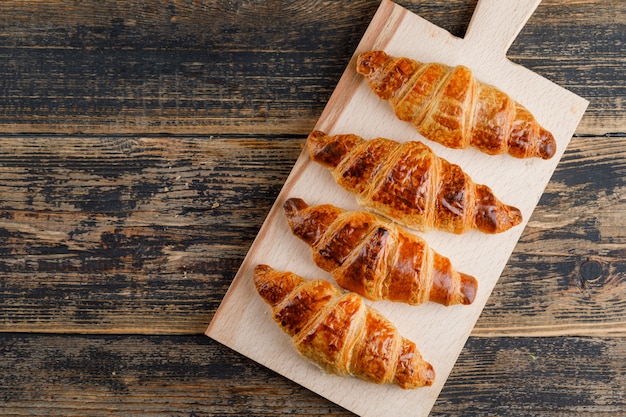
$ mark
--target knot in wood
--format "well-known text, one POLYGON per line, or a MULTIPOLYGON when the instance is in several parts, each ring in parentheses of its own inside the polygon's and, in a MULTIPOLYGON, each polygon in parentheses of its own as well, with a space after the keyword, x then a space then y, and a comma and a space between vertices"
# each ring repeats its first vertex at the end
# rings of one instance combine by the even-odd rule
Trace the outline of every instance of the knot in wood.
POLYGON ((582 280, 588 281, 592 281, 598 279, 602 274, 603 270, 602 266, 600 262, 595 260, 585 260, 580 266, 579 273, 582 280))

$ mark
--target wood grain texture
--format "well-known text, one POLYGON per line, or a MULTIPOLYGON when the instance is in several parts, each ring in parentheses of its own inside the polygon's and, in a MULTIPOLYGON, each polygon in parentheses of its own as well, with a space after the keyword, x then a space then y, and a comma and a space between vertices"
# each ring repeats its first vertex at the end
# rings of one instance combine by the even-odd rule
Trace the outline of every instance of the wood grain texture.
POLYGON ((626 329, 626 270, 625 259, 626 237, 623 232, 624 217, 626 213, 624 158, 625 137, 576 137, 573 141, 550 181, 495 290, 474 331, 474 335, 504 334, 508 333, 522 335, 597 334, 624 336, 626 329))
MULTIPOLYGON (((28 2, 10 1, 0 2, 0 75, 5 93, 0 98, 0 128, 7 133, 162 133, 187 134, 238 133, 307 134, 314 125, 379 2, 375 1, 338 2, 320 1, 291 3, 243 1, 89 1, 75 2, 47 1, 31 6, 28 2)), ((623 72, 626 43, 626 12, 622 0, 548 1, 542 3, 508 53, 513 60, 592 102, 577 132, 587 134, 626 131, 623 98, 626 94, 624 79, 613 75, 623 72)), ((476 0, 444 2, 402 1, 398 3, 460 37, 464 34, 476 0)))
MULTIPOLYGON (((202 336, 77 336, 0 334, 0 351, 4 357, 0 364, 0 412, 18 416, 31 416, 41 410, 47 415, 74 415, 216 416, 281 416, 285 415, 306 416, 319 415, 348 416, 352 414, 263 367, 202 336)), ((506 338, 470 338, 455 369, 432 411, 431 416, 480 416, 489 415, 516 416, 555 415, 606 416, 625 410, 626 373, 622 365, 626 362, 626 346, 615 339, 593 338, 506 338), (496 380, 499 390, 492 390, 496 380)))
POLYGON ((288 138, 272 141, 248 138, 36 138, 0 138, 0 268, 2 272, 0 321, 3 331, 162 333, 201 333, 206 328, 212 311, 216 308, 301 147, 301 141, 288 138))
MULTIPOLYGON (((288 137, 272 140, 238 137, 170 138, 0 137, 0 251, 1 291, 0 328, 5 331, 124 333, 197 333, 205 330, 301 149, 304 139, 288 137)), ((578 137, 573 140, 501 277, 473 333, 478 336, 527 335, 624 335, 626 322, 624 249, 626 241, 621 225, 624 217, 625 139, 613 137, 578 137)))
MULTIPOLYGON (((345 410, 199 334, 206 328, 319 116, 380 1, 374 1, 132 0, 32 1, 0 1, 0 357, 0 415, 107 415, 210 416, 353 415, 345 410)), ((510 59, 590 100, 591 104, 479 320, 433 410, 431 416, 618 416, 626 411, 624 272, 625 223, 624 184, 626 125, 624 73, 626 5, 622 0, 544 0, 511 46, 510 59)), ((460 37, 464 34, 477 0, 400 0, 400 4, 460 37)))

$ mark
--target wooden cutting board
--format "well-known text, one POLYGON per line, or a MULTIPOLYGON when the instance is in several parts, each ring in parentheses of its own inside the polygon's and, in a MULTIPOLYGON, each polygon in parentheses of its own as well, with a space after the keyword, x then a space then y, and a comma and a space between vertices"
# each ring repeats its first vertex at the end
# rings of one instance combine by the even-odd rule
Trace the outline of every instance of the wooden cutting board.
POLYGON ((489 236, 474 231, 460 236, 439 232, 421 234, 436 251, 450 258, 457 269, 475 276, 479 282, 479 290, 473 305, 445 307, 432 303, 415 307, 387 301, 372 304, 397 326, 402 334, 415 342, 425 358, 435 367, 438 376, 433 386, 405 391, 393 385, 380 386, 355 379, 327 375, 298 355, 293 348, 290 340, 272 320, 270 309, 257 294, 252 281, 252 270, 258 263, 268 264, 278 270, 289 270, 309 279, 324 278, 332 281, 332 276, 313 265, 309 247, 291 234, 284 217, 282 206, 287 197, 300 197, 312 205, 331 203, 345 209, 359 209, 354 196, 337 186, 328 171, 310 160, 306 150, 301 154, 206 332, 208 336, 357 414, 364 416, 424 416, 428 415, 508 260, 526 224, 588 105, 587 101, 507 59, 506 51, 541 0, 479 0, 465 38, 458 38, 388 0, 383 0, 329 101, 315 128, 331 134, 354 133, 368 139, 382 136, 400 141, 423 140, 438 155, 461 166, 476 182, 489 185, 502 200, 521 209, 524 216, 522 224, 502 234, 489 236), (424 139, 408 123, 397 120, 390 105, 373 94, 355 68, 356 57, 364 51, 381 49, 394 56, 406 56, 422 62, 441 62, 452 66, 462 64, 472 69, 477 79, 496 86, 529 109, 541 124, 555 135, 558 147, 556 155, 548 161, 538 159, 520 160, 507 155, 489 156, 474 150, 451 150, 424 139))

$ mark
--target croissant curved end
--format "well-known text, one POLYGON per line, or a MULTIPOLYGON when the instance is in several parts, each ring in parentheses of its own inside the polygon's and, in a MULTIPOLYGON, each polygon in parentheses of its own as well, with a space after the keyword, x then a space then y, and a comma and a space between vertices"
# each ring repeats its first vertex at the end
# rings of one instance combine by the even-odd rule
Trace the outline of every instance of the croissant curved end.
POLYGON ((436 377, 436 373, 433 367, 430 363, 427 363, 426 369, 425 372, 425 386, 431 386, 433 383, 436 377))
POLYGON ((518 225, 522 222, 523 218, 522 212, 517 207, 511 206, 505 206, 506 210, 505 209, 506 214, 505 219, 502 223, 502 227, 506 227, 502 230, 507 230, 510 228, 518 225))
POLYGON ((254 273, 260 275, 270 272, 272 269, 269 265, 263 264, 258 264, 254 269, 254 273))
POLYGON ((329 158, 319 156, 321 152, 322 153, 326 145, 327 140, 323 140, 327 137, 326 133, 318 130, 313 130, 309 135, 306 143, 310 156, 314 161, 322 163, 329 163, 325 160, 329 158))
POLYGON ((523 220, 523 216, 520 210, 513 206, 508 206, 503 204, 494 209, 494 207, 483 208, 477 212, 476 221, 476 225, 479 230, 485 233, 492 234, 502 233, 520 224, 523 220))
POLYGON ((429 362, 425 361, 417 349, 414 343, 404 338, 399 357, 393 382, 403 389, 412 389, 432 385, 436 377, 436 373, 433 367, 429 362))
POLYGON ((371 51, 360 54, 357 60, 357 72, 367 77, 372 73, 378 70, 382 65, 382 64, 390 58, 388 54, 383 51, 375 50, 377 51, 371 51))
POLYGON ((475 298, 477 292, 478 282, 473 276, 462 273, 460 273, 460 290, 463 297, 462 304, 467 305, 472 304, 475 298))
POLYGON ((322 131, 318 130, 314 130, 309 134, 308 139, 313 140, 319 139, 320 138, 326 136, 326 133, 322 131))
POLYGON ((299 198, 289 198, 283 205, 284 210, 288 225, 293 234, 311 246, 315 245, 324 234, 333 221, 338 217, 342 210, 329 204, 311 207, 303 200, 299 198))
POLYGON ((294 216, 299 212, 307 208, 308 204, 304 200, 300 198, 289 198, 283 203, 283 208, 287 217, 290 218, 294 216))
POLYGON ((433 366, 429 363, 424 361, 418 366, 418 370, 419 376, 414 378, 414 380, 404 381, 395 380, 394 382, 402 389, 413 389, 423 387, 431 386, 434 382, 436 378, 436 374, 433 366))
POLYGON ((254 284, 259 294, 269 305, 274 306, 284 299, 303 279, 291 273, 284 273, 276 271, 268 265, 261 264, 254 267, 253 278, 254 284))
POLYGON ((484 233, 493 234, 504 232, 515 226, 519 225, 523 219, 522 212, 517 207, 506 205, 496 198, 492 191, 488 186, 478 184, 475 190, 477 203, 474 209, 474 223, 476 228, 484 233))
POLYGON ((328 168, 332 168, 337 167, 344 157, 349 153, 352 146, 360 140, 354 135, 328 135, 324 132, 316 130, 309 134, 307 141, 307 146, 311 159, 320 164, 328 168))
POLYGON ((269 265, 262 264, 255 266, 253 273, 253 281, 256 289, 259 294, 265 301, 273 305, 278 302, 277 298, 272 290, 272 281, 269 276, 273 270, 269 265))
POLYGON ((556 151, 556 142, 552 134, 548 131, 542 128, 540 132, 539 138, 538 151, 540 157, 545 160, 552 158, 556 151))

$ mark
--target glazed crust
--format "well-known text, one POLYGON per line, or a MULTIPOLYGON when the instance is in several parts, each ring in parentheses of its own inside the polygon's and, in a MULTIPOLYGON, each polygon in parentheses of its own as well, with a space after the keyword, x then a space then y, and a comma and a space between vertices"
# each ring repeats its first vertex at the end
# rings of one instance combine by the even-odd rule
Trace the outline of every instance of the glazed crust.
POLYGON ((330 374, 348 375, 379 384, 394 383, 402 388, 409 389, 432 385, 435 375, 433 367, 423 359, 414 342, 402 337, 394 325, 376 310, 365 305, 361 297, 353 293, 345 293, 325 280, 306 280, 290 272, 277 271, 266 265, 258 265, 254 271, 254 283, 261 297, 271 306, 274 320, 292 339, 294 346, 299 353, 330 374))
POLYGON ((476 278, 455 270, 449 259, 433 251, 424 240, 371 213, 359 211, 345 211, 329 204, 309 207, 302 199, 290 198, 284 204, 287 221, 293 233, 310 245, 315 264, 326 271, 331 273, 339 286, 347 290, 355 292, 372 301, 387 300, 417 305, 430 301, 445 305, 473 303, 477 289, 476 278), (310 229, 315 230, 316 240, 305 238, 312 235, 310 229), (328 222, 319 222, 315 219, 334 219, 328 222))
POLYGON ((329 168, 336 182, 347 190, 355 193, 360 204, 409 228, 424 232, 433 229, 459 234, 472 230, 479 230, 485 233, 501 233, 521 223, 522 215, 519 209, 501 202, 487 186, 475 183, 459 166, 440 158, 426 145, 416 141, 400 143, 382 137, 367 141, 355 135, 327 135, 323 132, 315 131, 310 134, 307 142, 310 155, 313 160, 329 168))
POLYGON ((366 77, 370 88, 382 99, 389 101, 399 119, 410 123, 424 136, 447 147, 461 149, 472 147, 491 155, 506 153, 518 158, 539 157, 543 159, 550 159, 556 153, 556 143, 551 133, 541 127, 530 112, 499 89, 475 79, 471 70, 464 66, 449 67, 438 63, 421 63, 405 57, 394 58, 381 51, 372 51, 361 54, 357 61, 357 71, 366 77))

